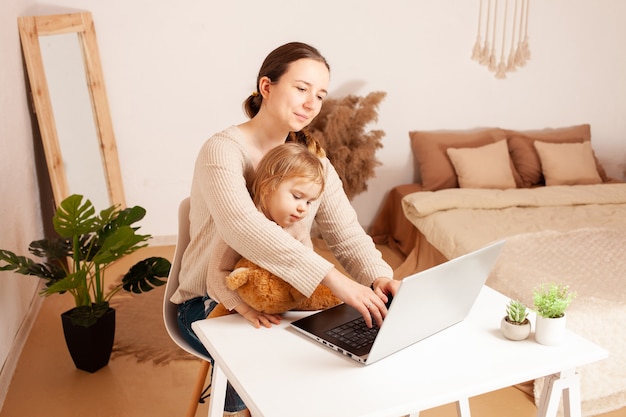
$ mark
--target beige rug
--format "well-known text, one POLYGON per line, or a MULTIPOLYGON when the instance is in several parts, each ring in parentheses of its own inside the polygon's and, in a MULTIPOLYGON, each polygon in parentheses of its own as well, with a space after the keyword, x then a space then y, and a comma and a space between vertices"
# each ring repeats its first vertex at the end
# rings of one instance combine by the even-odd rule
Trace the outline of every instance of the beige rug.
POLYGON ((116 296, 111 304, 116 310, 116 328, 115 341, 113 349, 112 358, 122 355, 132 355, 140 362, 149 362, 164 365, 173 360, 199 360, 194 356, 189 354, 177 346, 170 338, 165 328, 162 313, 162 308, 165 286, 161 286, 147 293, 137 295, 125 294, 116 296))

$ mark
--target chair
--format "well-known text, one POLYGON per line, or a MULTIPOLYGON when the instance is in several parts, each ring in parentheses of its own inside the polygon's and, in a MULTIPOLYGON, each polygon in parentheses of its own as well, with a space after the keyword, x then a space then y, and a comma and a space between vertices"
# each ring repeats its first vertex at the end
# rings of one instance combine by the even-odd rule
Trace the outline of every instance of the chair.
POLYGON ((194 349, 183 337, 178 326, 177 317, 177 305, 169 300, 178 287, 179 283, 179 275, 182 257, 185 250, 189 243, 190 239, 189 229, 190 225, 189 218, 190 205, 189 196, 180 203, 178 214, 178 237, 174 257, 167 282, 165 292, 163 303, 163 316, 166 329, 170 337, 180 348, 202 360, 202 365, 198 374, 193 393, 192 401, 189 406, 186 417, 194 417, 197 409, 198 403, 204 402, 205 397, 203 387, 207 377, 210 364, 208 357, 194 349))

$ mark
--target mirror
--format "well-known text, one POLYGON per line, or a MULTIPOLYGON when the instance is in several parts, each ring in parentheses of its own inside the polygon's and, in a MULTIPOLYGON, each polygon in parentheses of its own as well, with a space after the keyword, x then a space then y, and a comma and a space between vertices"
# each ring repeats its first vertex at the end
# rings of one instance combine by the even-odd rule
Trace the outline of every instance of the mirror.
POLYGON ((66 197, 75 193, 82 194, 91 200, 96 208, 103 209, 113 204, 126 207, 120 167, 103 77, 93 21, 90 12, 68 14, 18 17, 18 25, 34 108, 36 113, 55 201, 57 205, 66 197))

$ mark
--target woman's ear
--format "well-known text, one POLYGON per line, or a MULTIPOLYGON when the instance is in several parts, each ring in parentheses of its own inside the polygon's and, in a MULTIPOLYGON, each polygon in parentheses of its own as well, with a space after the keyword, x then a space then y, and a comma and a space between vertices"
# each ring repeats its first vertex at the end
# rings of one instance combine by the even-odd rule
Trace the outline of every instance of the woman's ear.
POLYGON ((268 96, 271 84, 272 84, 271 80, 266 76, 259 78, 259 91, 262 96, 264 99, 268 96))

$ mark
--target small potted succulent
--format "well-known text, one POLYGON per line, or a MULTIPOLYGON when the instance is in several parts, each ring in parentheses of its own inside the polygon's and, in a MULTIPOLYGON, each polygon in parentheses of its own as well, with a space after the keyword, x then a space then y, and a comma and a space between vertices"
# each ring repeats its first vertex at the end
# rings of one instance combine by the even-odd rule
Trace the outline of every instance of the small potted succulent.
POLYGON ((567 285, 552 283, 545 283, 535 288, 533 294, 533 300, 537 315, 535 334, 536 341, 541 344, 548 345, 556 345, 560 344, 565 334, 565 312, 577 294, 571 291, 567 285))
POLYGON ((517 341, 526 339, 529 335, 531 331, 531 324, 528 318, 528 309, 523 303, 517 300, 510 300, 506 307, 506 314, 501 321, 501 333, 508 339, 517 341))

